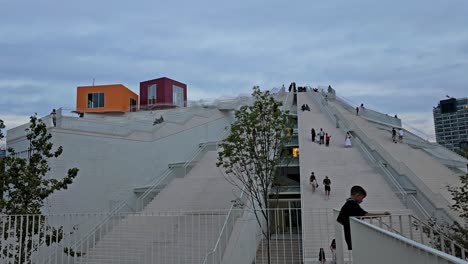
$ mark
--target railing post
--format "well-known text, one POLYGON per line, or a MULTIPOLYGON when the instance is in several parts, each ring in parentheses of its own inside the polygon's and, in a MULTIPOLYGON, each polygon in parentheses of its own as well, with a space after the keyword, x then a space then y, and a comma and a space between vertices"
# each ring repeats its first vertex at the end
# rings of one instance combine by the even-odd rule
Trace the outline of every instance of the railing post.
POLYGON ((408 215, 409 226, 410 238, 411 240, 415 240, 413 238, 413 230, 411 215, 408 215))
MULTIPOLYGON (((443 236, 441 234, 440 236, 441 250, 443 252, 445 252, 445 240, 443 236)), ((453 242, 452 243, 453 245, 453 242)))
MULTIPOLYGON (((336 264, 344 264, 344 256, 343 237, 343 229, 341 225, 336 220, 335 222, 335 231, 336 251, 336 264)), ((339 214, 339 211, 335 209, 334 210, 334 219, 337 219, 339 214)))
POLYGON ((399 222, 400 232, 403 236, 403 228, 402 217, 403 216, 399 215, 399 222))

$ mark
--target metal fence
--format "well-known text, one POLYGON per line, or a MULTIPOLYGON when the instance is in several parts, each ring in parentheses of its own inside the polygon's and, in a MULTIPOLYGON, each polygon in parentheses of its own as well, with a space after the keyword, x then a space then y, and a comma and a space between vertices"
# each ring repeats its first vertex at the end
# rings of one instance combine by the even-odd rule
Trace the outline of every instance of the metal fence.
MULTIPOLYGON (((384 224, 380 227, 361 220, 356 218, 351 218, 350 222, 352 233, 353 248, 352 257, 354 263, 367 264, 381 263, 382 264, 404 263, 425 264, 467 264, 468 262, 439 250, 427 246, 423 244, 407 238, 393 231, 389 231, 384 228, 384 224)), ((418 225, 418 229, 422 228, 421 239, 431 231, 425 231, 425 228, 418 225)), ((344 261, 339 257, 337 264, 342 264, 344 261)))
POLYGON ((91 214, 47 215, 43 216, 35 215, 0 216, 0 226, 3 236, 0 242, 0 263, 166 263, 201 263, 206 254, 215 244, 227 214, 227 210, 215 211, 193 211, 146 214, 125 214, 113 215, 109 221, 85 240, 76 241, 75 233, 80 233, 88 228, 91 223, 97 223, 110 216, 107 214, 91 214))
POLYGON ((434 224, 432 225, 423 221, 412 215, 391 215, 389 216, 367 217, 359 218, 362 220, 383 229, 403 236, 417 242, 441 251, 453 256, 466 260, 468 255, 468 251, 460 245, 456 243, 449 237, 444 234, 443 231, 434 224))
POLYGON ((340 111, 338 111, 334 105, 327 103, 323 96, 318 96, 308 93, 317 103, 320 107, 332 120, 336 121, 338 126, 343 129, 351 131, 355 137, 355 141, 361 145, 361 149, 367 154, 366 156, 371 157, 375 160, 377 165, 383 170, 386 179, 402 202, 412 209, 418 212, 421 216, 428 217, 434 213, 439 217, 448 221, 458 220, 459 218, 452 211, 448 210, 448 202, 439 194, 435 193, 427 187, 417 175, 403 163, 398 161, 391 155, 379 144, 368 136, 361 128, 352 122, 349 122, 340 111), (394 176, 405 176, 418 191, 418 199, 413 195, 407 195, 402 186, 401 177, 394 176))
MULTIPOLYGON (((332 240, 337 238, 337 244, 344 245, 344 241, 336 231, 343 228, 336 222, 331 209, 310 210, 306 211, 296 208, 280 208, 268 210, 270 228, 266 229, 266 223, 259 210, 257 215, 240 201, 229 210, 189 211, 150 213, 105 214, 95 213, 86 214, 0 216, 0 228, 2 236, 0 240, 0 263, 58 263, 202 263, 207 264, 222 263, 226 264, 243 263, 267 263, 269 254, 270 263, 298 263, 319 261, 321 248, 327 261, 334 261, 337 253, 329 246, 332 240), (110 219, 84 241, 76 239, 88 234, 89 226, 103 221, 105 219, 110 219), (258 224, 257 217, 262 225, 258 224)), ((466 260, 467 251, 452 241, 439 230, 413 216, 405 214, 394 214, 390 216, 360 218, 364 221, 385 230, 405 237, 415 242, 466 260)))
MULTIPOLYGON (((265 220, 260 221, 264 224, 261 229, 252 210, 242 206, 244 197, 229 210, 189 211, 180 212, 109 214, 102 213, 50 215, 28 215, 0 216, 0 225, 2 237, 0 241, 0 263, 73 263, 225 263, 266 263, 269 251, 271 263, 302 263, 301 210, 288 208, 267 211, 270 223, 270 230, 266 229, 265 220), (94 232, 87 232, 88 228, 99 223, 104 223, 94 232), (263 237, 262 229, 270 238, 263 237), (241 253, 246 250, 250 254, 241 253)), ((259 211, 258 218, 263 219, 259 211)))

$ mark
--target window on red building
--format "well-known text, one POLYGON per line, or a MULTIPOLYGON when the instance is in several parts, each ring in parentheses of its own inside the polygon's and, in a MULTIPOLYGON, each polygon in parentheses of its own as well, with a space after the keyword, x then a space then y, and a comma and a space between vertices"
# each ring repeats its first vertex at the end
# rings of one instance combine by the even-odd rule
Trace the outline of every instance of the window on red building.
POLYGON ((148 86, 148 104, 156 104, 156 84, 153 84, 148 86))
POLYGON ((180 106, 178 107, 183 107, 184 105, 184 99, 183 92, 183 88, 173 85, 173 105, 180 106))

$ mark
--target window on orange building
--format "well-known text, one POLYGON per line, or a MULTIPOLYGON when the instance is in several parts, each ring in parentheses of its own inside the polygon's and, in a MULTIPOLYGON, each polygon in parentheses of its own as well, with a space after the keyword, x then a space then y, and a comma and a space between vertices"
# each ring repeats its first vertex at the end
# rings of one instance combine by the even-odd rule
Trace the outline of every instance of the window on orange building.
POLYGON ((130 112, 136 112, 137 108, 136 104, 136 100, 132 98, 130 98, 130 112))
POLYGON ((148 86, 148 104, 156 104, 156 84, 153 84, 148 86))
POLYGON ((100 108, 104 107, 104 103, 105 99, 104 93, 92 93, 88 94, 88 108, 100 108))

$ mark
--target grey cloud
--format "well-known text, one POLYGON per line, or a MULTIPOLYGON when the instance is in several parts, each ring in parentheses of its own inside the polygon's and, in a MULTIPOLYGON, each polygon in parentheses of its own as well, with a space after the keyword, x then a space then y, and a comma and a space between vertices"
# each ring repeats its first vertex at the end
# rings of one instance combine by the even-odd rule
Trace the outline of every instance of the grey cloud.
POLYGON ((395 108, 410 112, 421 112, 431 108, 445 92, 455 96, 466 96, 468 49, 468 35, 466 31, 468 2, 461 0, 447 2, 403 1, 341 1, 337 2, 283 1, 243 1, 239 2, 199 1, 141 1, 137 3, 101 1, 60 2, 55 1, 28 2, 28 8, 13 1, 3 1, 0 6, 0 114, 29 114, 34 111, 47 113, 50 108, 62 104, 74 107, 75 86, 90 84, 93 77, 97 84, 110 83, 122 83, 137 92, 139 81, 166 76, 186 82, 199 95, 213 93, 227 95, 249 92, 252 85, 268 88, 292 81, 303 84, 334 84, 340 94, 351 95, 357 85, 391 90, 393 94, 384 98, 371 89, 361 89, 356 100, 367 101, 391 112, 395 108))

